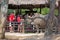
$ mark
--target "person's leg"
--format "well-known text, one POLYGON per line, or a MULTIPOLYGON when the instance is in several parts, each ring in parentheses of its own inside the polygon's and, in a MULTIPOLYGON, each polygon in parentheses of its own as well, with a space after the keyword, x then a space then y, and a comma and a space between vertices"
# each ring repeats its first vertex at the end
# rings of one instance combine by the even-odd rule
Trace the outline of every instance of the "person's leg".
POLYGON ((23 26, 21 21, 20 24, 20 32, 23 32, 23 26))
POLYGON ((24 32, 24 23, 22 23, 21 27, 23 27, 21 29, 23 30, 21 30, 23 34, 24 32))
POLYGON ((11 23, 13 24, 12 29, 13 32, 16 31, 15 28, 15 22, 11 23))
POLYGON ((18 23, 18 33, 20 30, 20 23, 18 23))
POLYGON ((18 25, 18 33, 19 31, 19 23, 18 25))
POLYGON ((20 24, 20 29, 19 27, 20 30, 20 34, 22 31, 22 26, 20 24))
POLYGON ((13 28, 11 22, 9 24, 9 28, 10 32, 13 32, 13 28))
POLYGON ((11 33, 11 21, 9 24, 9 29, 11 33))

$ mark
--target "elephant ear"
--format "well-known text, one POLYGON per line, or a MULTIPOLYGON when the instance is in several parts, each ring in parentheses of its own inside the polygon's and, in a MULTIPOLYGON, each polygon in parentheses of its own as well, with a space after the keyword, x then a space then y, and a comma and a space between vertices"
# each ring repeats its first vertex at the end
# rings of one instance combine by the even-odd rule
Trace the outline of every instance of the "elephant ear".
POLYGON ((37 18, 35 19, 34 20, 34 24, 36 25, 40 25, 42 27, 46 25, 46 23, 43 19, 37 18))

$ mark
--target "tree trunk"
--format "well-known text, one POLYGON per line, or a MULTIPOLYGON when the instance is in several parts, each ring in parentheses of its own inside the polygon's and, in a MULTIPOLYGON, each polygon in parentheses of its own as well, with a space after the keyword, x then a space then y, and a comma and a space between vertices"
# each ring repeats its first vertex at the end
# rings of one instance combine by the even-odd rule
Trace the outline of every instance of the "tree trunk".
POLYGON ((58 17, 60 21, 60 1, 58 1, 58 17))
POLYGON ((58 23, 59 21, 58 28, 58 33, 60 33, 60 1, 58 1, 58 23))
POLYGON ((0 38, 5 38, 5 25, 7 12, 8 6, 8 0, 1 0, 1 5, 0 10, 1 8, 0 13, 0 38))
POLYGON ((47 36, 52 35, 53 31, 52 33, 53 24, 54 26, 53 21, 54 23, 54 12, 56 0, 49 0, 50 7, 50 11, 48 15, 47 24, 46 31, 45 35, 47 36))

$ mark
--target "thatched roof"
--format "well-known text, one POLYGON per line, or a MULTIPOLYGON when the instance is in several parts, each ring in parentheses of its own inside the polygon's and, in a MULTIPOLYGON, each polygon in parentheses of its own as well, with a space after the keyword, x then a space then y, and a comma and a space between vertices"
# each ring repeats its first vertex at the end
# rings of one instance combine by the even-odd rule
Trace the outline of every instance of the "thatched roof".
MULTIPOLYGON (((34 7, 36 7, 36 6, 39 7, 40 7, 41 3, 43 6, 44 4, 45 6, 46 2, 49 7, 48 0, 9 0, 9 4, 16 5, 23 5, 23 9, 24 7, 24 5, 28 8, 26 5, 30 6, 28 7, 31 8, 30 5, 30 4, 35 5, 34 7)), ((56 0, 56 7, 58 7, 58 1, 60 0, 56 0)), ((21 9, 21 6, 20 7, 21 9)))
POLYGON ((47 3, 49 1, 45 0, 37 0, 39 1, 35 0, 9 0, 9 4, 15 5, 13 6, 9 5, 9 8, 13 8, 13 9, 18 8, 36 8, 34 7, 39 8, 42 3, 43 5, 47 3), (14 8, 14 7, 15 7, 16 8, 14 8))
POLYGON ((39 4, 44 4, 48 1, 46 0, 9 0, 9 4, 21 5, 22 4, 34 4, 32 5, 39 4))
MULTIPOLYGON (((36 4, 44 4, 49 2, 46 0, 9 0, 9 4, 19 5, 26 4, 31 4, 35 5, 36 4)), ((56 5, 58 5, 58 1, 60 0, 57 0, 56 3, 56 5)), ((1 4, 1 0, 0 0, 0 4, 1 4)))
MULTIPOLYGON (((41 4, 45 4, 49 2, 46 0, 9 0, 9 4, 21 5, 22 4, 34 4, 32 5, 41 4)), ((56 1, 56 5, 58 5, 58 0, 56 1)))

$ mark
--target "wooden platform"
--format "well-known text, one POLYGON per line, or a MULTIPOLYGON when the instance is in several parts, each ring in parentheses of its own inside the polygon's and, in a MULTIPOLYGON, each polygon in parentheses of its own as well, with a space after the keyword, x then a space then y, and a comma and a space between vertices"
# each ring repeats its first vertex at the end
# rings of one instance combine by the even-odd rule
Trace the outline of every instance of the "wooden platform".
POLYGON ((22 39, 20 40, 24 39, 31 38, 36 38, 37 36, 37 39, 44 37, 44 33, 12 33, 6 32, 5 34, 7 39, 22 39))
POLYGON ((5 33, 6 39, 11 39, 24 40, 46 40, 46 38, 49 40, 60 40, 60 34, 50 36, 46 37, 44 37, 44 33, 11 33, 7 32, 5 33))

